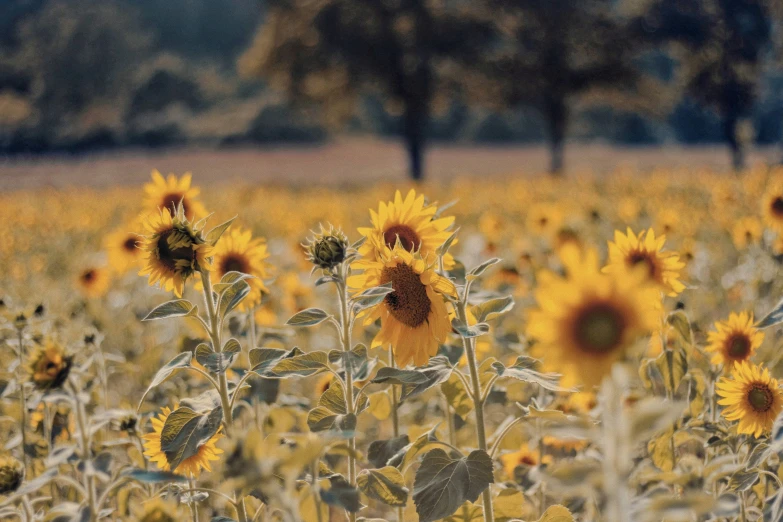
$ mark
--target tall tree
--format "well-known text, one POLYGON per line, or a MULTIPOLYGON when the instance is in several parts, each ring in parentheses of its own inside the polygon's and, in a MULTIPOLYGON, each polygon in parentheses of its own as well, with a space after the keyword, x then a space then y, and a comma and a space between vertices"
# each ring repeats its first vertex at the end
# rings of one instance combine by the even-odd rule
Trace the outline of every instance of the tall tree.
POLYGON ((551 156, 550 170, 554 173, 562 171, 564 147, 573 101, 590 90, 611 88, 630 89, 636 84, 638 72, 633 63, 635 44, 629 23, 618 8, 616 0, 482 0, 482 4, 497 27, 496 43, 477 66, 475 93, 484 101, 499 108, 524 104, 536 107, 546 122, 551 156))
POLYGON ((488 25, 466 14, 464 9, 470 2, 434 0, 271 0, 268 5, 268 14, 252 46, 240 60, 240 70, 247 74, 266 78, 271 85, 285 91, 291 100, 314 102, 320 105, 331 122, 345 122, 366 95, 379 95, 400 109, 402 117, 401 133, 407 150, 412 178, 418 180, 424 176, 423 157, 428 120, 437 97, 448 96, 455 86, 451 64, 472 62, 479 56, 482 42, 489 36, 488 25))
POLYGON ((746 145, 752 137, 752 130, 743 124, 749 117, 757 99, 759 88, 764 76, 764 61, 769 56, 772 45, 772 17, 780 0, 655 0, 642 22, 646 33, 655 40, 672 44, 674 54, 680 61, 679 74, 685 92, 695 100, 713 109, 722 119, 723 137, 730 150, 733 167, 738 170, 744 166, 746 145))

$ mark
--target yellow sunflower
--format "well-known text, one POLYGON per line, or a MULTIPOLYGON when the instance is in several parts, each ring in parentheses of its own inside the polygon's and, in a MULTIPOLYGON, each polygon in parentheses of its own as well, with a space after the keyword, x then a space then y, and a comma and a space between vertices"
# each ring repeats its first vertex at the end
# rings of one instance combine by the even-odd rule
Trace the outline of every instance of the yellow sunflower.
POLYGON ((716 331, 709 332, 707 351, 713 354, 711 364, 724 364, 727 370, 731 368, 735 362, 746 361, 755 353, 762 343, 764 338, 764 333, 755 327, 753 315, 744 311, 738 314, 732 312, 727 320, 714 323, 716 331))
POLYGON ((760 367, 746 361, 736 362, 730 379, 724 377, 717 383, 716 392, 722 399, 717 403, 725 407, 721 414, 729 421, 739 421, 737 428, 739 434, 753 435, 756 439, 763 434, 769 432, 775 419, 783 408, 783 396, 780 391, 778 381, 770 376, 769 369, 760 367))
POLYGON ((48 390, 61 387, 66 381, 71 369, 73 357, 66 354, 65 349, 58 343, 50 338, 45 338, 42 344, 37 347, 29 356, 27 366, 28 373, 36 388, 43 390, 48 390))
POLYGON ((143 436, 145 440, 144 446, 146 450, 144 454, 163 471, 172 471, 181 475, 197 477, 202 469, 211 472, 210 462, 219 460, 218 456, 224 452, 216 446, 216 442, 223 437, 222 427, 205 443, 199 447, 195 454, 183 460, 174 470, 170 470, 168 458, 161 448, 161 438, 163 429, 171 410, 167 407, 163 407, 159 415, 151 419, 152 426, 154 431, 143 436))
POLYGON ((756 216, 747 216, 736 221, 731 230, 732 239, 735 246, 738 250, 742 250, 751 245, 759 243, 763 234, 763 229, 761 221, 756 216))
POLYGON ((547 237, 553 237, 561 227, 564 217, 562 210, 557 204, 549 203, 539 203, 531 206, 528 212, 526 221, 527 229, 540 236, 547 237))
POLYGON ((603 269, 607 272, 613 273, 642 264, 647 267, 648 277, 670 296, 675 296, 686 287, 679 279, 681 270, 686 265, 681 262, 677 253, 662 250, 666 239, 664 235, 657 237, 652 229, 635 234, 629 227, 626 234, 616 230, 614 242, 608 242, 609 254, 609 264, 603 269))
POLYGON ((76 286, 81 293, 86 297, 95 298, 105 295, 109 288, 110 282, 110 276, 108 270, 104 267, 95 265, 86 267, 80 271, 76 279, 76 286))
POLYGON ((153 213, 165 209, 171 214, 175 214, 177 206, 181 203, 186 217, 192 221, 206 216, 206 211, 203 205, 197 198, 200 192, 199 188, 191 186, 191 173, 185 173, 179 179, 172 172, 166 179, 156 170, 152 170, 152 181, 144 185, 144 208, 147 213, 153 213))
POLYGON ((141 263, 143 251, 139 247, 139 237, 136 233, 123 229, 119 229, 107 235, 104 241, 104 247, 107 253, 110 268, 117 274, 123 274, 134 268, 138 267, 141 263))
POLYGON ((157 284, 166 291, 174 291, 177 296, 181 297, 187 278, 203 269, 212 270, 211 259, 212 249, 206 245, 200 233, 179 213, 173 216, 168 212, 162 211, 145 219, 144 225, 146 234, 140 238, 141 247, 145 254, 145 265, 138 275, 148 275, 150 286, 157 284))
POLYGON ((513 478, 515 470, 519 466, 527 466, 532 467, 536 466, 540 463, 551 463, 551 457, 546 454, 542 460, 539 451, 530 449, 527 443, 522 443, 521 448, 517 451, 501 455, 500 459, 503 465, 504 470, 508 477, 513 478))
POLYGON ((22 462, 9 455, 0 456, 0 495, 6 495, 14 492, 20 487, 24 479, 25 473, 25 468, 22 462))
POLYGON ((373 341, 372 347, 392 345, 398 366, 404 367, 411 362, 418 366, 426 364, 431 356, 436 355, 439 344, 445 341, 451 329, 447 307, 444 299, 445 295, 456 297, 456 289, 449 280, 441 276, 419 256, 408 251, 402 245, 398 245, 378 261, 366 261, 363 274, 351 276, 348 284, 359 291, 390 283, 394 289, 381 303, 363 312, 365 316, 365 325, 381 319, 381 328, 373 341))
POLYGON ((247 280, 251 290, 247 297, 239 304, 238 309, 244 311, 252 308, 259 304, 263 293, 268 291, 263 280, 269 277, 269 264, 265 261, 269 256, 265 240, 261 238, 253 238, 251 232, 239 228, 229 230, 218 242, 213 251, 213 266, 218 280, 231 271, 241 272, 255 277, 247 280))
MULTIPOLYGON (((437 258, 436 250, 452 235, 450 229, 454 222, 454 217, 436 217, 438 209, 436 205, 426 203, 424 195, 416 195, 415 190, 411 189, 403 200, 400 191, 395 192, 394 201, 380 203, 378 213, 370 209, 372 227, 360 227, 357 231, 368 240, 359 248, 360 255, 366 260, 371 262, 388 256, 398 240, 406 252, 416 251, 429 263, 434 263, 437 258)), ((453 256, 447 253, 443 258, 444 268, 449 269, 454 266, 453 256)))
POLYGON ((762 199, 762 214, 768 227, 780 233, 783 232, 783 180, 776 180, 769 185, 762 199))
POLYGON ((545 271, 538 275, 539 285, 535 293, 538 308, 531 311, 528 318, 527 336, 534 340, 533 355, 543 360, 545 368, 562 373, 562 383, 566 386, 582 383, 588 386, 598 385, 605 375, 609 373, 613 364, 624 357, 628 349, 635 340, 653 330, 659 324, 661 311, 660 293, 656 287, 650 284, 642 270, 626 270, 608 274, 600 272, 595 251, 581 253, 573 249, 563 249, 560 254, 567 273, 565 277, 545 271))
POLYGON ((185 518, 186 516, 177 502, 164 500, 160 496, 138 505, 133 511, 133 519, 137 522, 176 522, 185 518))

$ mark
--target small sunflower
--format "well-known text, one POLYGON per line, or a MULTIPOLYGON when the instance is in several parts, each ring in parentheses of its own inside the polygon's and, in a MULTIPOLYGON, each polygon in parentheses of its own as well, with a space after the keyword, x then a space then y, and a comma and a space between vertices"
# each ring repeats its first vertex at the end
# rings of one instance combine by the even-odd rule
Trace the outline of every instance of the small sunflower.
POLYGON ((731 230, 732 240, 735 246, 739 250, 743 250, 749 246, 760 242, 763 234, 763 229, 761 221, 756 216, 747 216, 736 221, 731 230))
POLYGON ((109 265, 114 272, 118 274, 124 274, 133 268, 138 267, 141 263, 143 251, 139 248, 140 240, 139 236, 135 233, 124 230, 116 230, 105 237, 104 244, 108 257, 109 265))
POLYGON ((150 286, 157 284, 166 291, 174 291, 177 296, 181 297, 187 278, 203 269, 212 270, 212 248, 208 247, 201 235, 182 214, 182 206, 174 217, 168 212, 161 211, 159 214, 150 216, 144 223, 146 235, 140 237, 141 247, 145 254, 145 265, 138 275, 148 275, 150 286))
POLYGON ((547 237, 553 237, 561 227, 563 223, 564 217, 562 210, 557 204, 551 203, 539 203, 532 205, 528 211, 526 222, 527 229, 540 236, 547 237))
POLYGON ((508 477, 515 477, 515 471, 518 466, 523 466, 534 467, 542 463, 550 463, 552 458, 546 454, 542 460, 539 451, 530 449, 527 443, 523 443, 518 451, 505 454, 500 457, 504 470, 508 477))
POLYGON ((80 271, 76 279, 76 285, 79 290, 85 297, 92 298, 96 298, 105 295, 109 288, 110 284, 110 274, 106 267, 94 265, 86 267, 80 271))
POLYGON ((767 226, 779 233, 783 232, 783 180, 776 180, 769 185, 762 199, 762 215, 767 226))
POLYGON ((609 264, 603 269, 607 272, 615 272, 639 265, 646 266, 649 279, 653 281, 670 296, 674 296, 680 293, 686 286, 679 280, 681 270, 686 265, 681 262, 677 253, 662 250, 666 239, 664 235, 657 237, 652 229, 635 234, 629 227, 626 234, 616 230, 614 242, 609 242, 609 264))
POLYGON ((30 355, 28 359, 27 369, 30 377, 36 388, 40 390, 49 390, 59 388, 64 384, 70 372, 72 364, 73 357, 66 354, 64 348, 58 343, 50 338, 46 338, 30 355))
POLYGON ((167 456, 161 447, 161 438, 164 426, 171 411, 168 407, 163 407, 159 415, 151 419, 152 426, 154 431, 143 436, 145 440, 144 446, 146 450, 144 454, 163 471, 171 471, 186 476, 198 476, 202 469, 211 472, 210 462, 219 460, 218 456, 224 451, 216 447, 216 442, 224 436, 221 432, 222 428, 206 442, 197 449, 195 454, 183 460, 175 470, 171 470, 167 456))
POLYGON ((561 253, 567 276, 563 277, 546 271, 539 274, 539 286, 535 293, 538 308, 530 312, 526 334, 534 340, 533 355, 543 360, 545 367, 563 374, 562 385, 570 386, 581 382, 588 386, 598 385, 605 375, 609 373, 613 364, 624 357, 628 349, 635 340, 653 330, 660 320, 660 292, 646 278, 640 270, 627 270, 606 274, 599 270, 597 256, 594 251, 582 253, 564 248, 561 253))
POLYGON ((269 264, 265 261, 269 256, 265 240, 261 238, 253 238, 250 230, 235 229, 231 228, 218 242, 213 251, 213 264, 217 279, 222 278, 227 273, 233 271, 244 273, 255 277, 247 280, 251 290, 247 297, 239 304, 238 309, 244 311, 252 308, 260 303, 263 293, 268 292, 263 280, 269 277, 269 264))
POLYGON ((770 376, 769 369, 760 367, 746 361, 736 362, 730 379, 724 377, 717 383, 716 392, 722 399, 717 403, 726 407, 721 414, 729 421, 740 421, 737 428, 739 434, 753 435, 757 439, 764 433, 769 433, 774 421, 783 408, 783 396, 780 391, 778 381, 770 376))
POLYGON ((151 214, 165 209, 172 215, 176 213, 177 206, 181 203, 186 217, 192 221, 206 216, 206 211, 203 205, 197 198, 200 192, 199 188, 191 186, 191 173, 186 173, 179 178, 172 173, 166 179, 156 170, 152 170, 152 181, 144 185, 145 196, 144 201, 145 210, 151 214))
POLYGON ((381 319, 381 328, 373 341, 372 346, 392 345, 398 366, 404 367, 411 362, 418 366, 426 364, 431 356, 436 355, 440 343, 444 342, 451 330, 451 326, 444 296, 456 296, 456 289, 449 280, 441 276, 419 256, 408 251, 401 245, 397 245, 389 254, 376 261, 369 261, 364 264, 364 273, 350 277, 349 283, 351 287, 362 290, 390 283, 394 291, 386 295, 385 299, 374 307, 365 311, 365 325, 381 319))
MULTIPOLYGON (((429 263, 436 262, 436 251, 451 235, 450 229, 454 222, 454 217, 437 217, 438 209, 436 205, 426 203, 424 195, 420 194, 417 197, 415 190, 411 189, 403 200, 400 191, 395 192, 394 201, 380 203, 378 213, 370 209, 372 227, 361 228, 357 231, 368 239, 359 249, 360 256, 371 262, 387 256, 399 240, 404 250, 410 252, 416 251, 429 263)), ((449 269, 454 266, 454 257, 447 253, 443 258, 444 268, 449 269)))
POLYGON ((755 327, 753 315, 744 311, 738 314, 730 313, 728 320, 715 323, 715 331, 709 333, 707 351, 713 354, 711 364, 724 364, 727 370, 731 368, 735 362, 748 361, 761 345, 764 338, 764 333, 755 327))
POLYGON ((11 456, 0 456, 0 495, 6 495, 15 491, 20 487, 24 479, 25 473, 24 465, 18 460, 11 456))

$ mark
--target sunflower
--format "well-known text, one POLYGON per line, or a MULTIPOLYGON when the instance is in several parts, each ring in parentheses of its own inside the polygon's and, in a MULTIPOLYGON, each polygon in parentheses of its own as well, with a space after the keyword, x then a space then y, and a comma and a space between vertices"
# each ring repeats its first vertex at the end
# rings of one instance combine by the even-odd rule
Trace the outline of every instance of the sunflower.
POLYGON ((756 439, 763 434, 769 432, 775 419, 783 408, 783 396, 780 391, 778 381, 770 376, 769 369, 760 367, 746 361, 734 363, 734 368, 730 379, 724 377, 717 383, 716 392, 722 399, 717 403, 726 407, 721 414, 729 421, 740 421, 737 428, 739 434, 753 435, 756 439))
POLYGON ((783 232, 783 180, 778 179, 769 185, 762 199, 762 214, 768 227, 780 233, 783 232))
POLYGON ((168 210, 170 214, 175 214, 177 206, 181 203, 186 217, 191 220, 206 217, 206 211, 202 203, 197 200, 201 189, 191 186, 191 173, 186 173, 178 179, 172 172, 166 179, 156 170, 152 170, 152 181, 144 185, 144 207, 147 212, 153 213, 163 209, 168 210))
POLYGON ((547 237, 553 237, 560 228, 564 219, 562 210, 558 205, 551 203, 539 203, 530 207, 528 212, 526 221, 527 229, 540 236, 547 237))
POLYGON ((70 372, 72 364, 73 357, 66 354, 65 349, 58 343, 50 338, 45 338, 42 344, 37 347, 29 356, 27 366, 27 371, 36 388, 40 390, 47 390, 59 388, 64 384, 70 372))
POLYGON ((110 284, 110 276, 108 270, 104 267, 95 265, 86 267, 80 271, 76 279, 76 286, 85 297, 92 298, 102 297, 108 291, 110 284))
POLYGON ((609 264, 603 269, 607 272, 615 272, 642 264, 647 267, 648 278, 653 281, 670 296, 677 296, 685 287, 683 283, 679 281, 680 273, 685 264, 681 262, 677 253, 664 251, 663 247, 666 239, 664 235, 657 237, 652 229, 635 234, 629 227, 626 234, 616 230, 614 242, 608 242, 609 254, 609 264))
MULTIPOLYGON (((210 462, 219 460, 218 456, 224 451, 216 447, 216 442, 223 437, 222 426, 211 438, 197 449, 195 454, 183 460, 173 472, 190 477, 195 477, 199 475, 201 470, 211 471, 210 462)), ((154 431, 143 436, 145 440, 144 446, 146 450, 144 454, 163 471, 171 471, 168 459, 161 447, 161 438, 163 429, 171 410, 167 407, 163 407, 157 418, 153 417, 151 421, 154 431)))
POLYGON ((18 460, 11 456, 0 456, 0 495, 6 495, 15 491, 20 487, 24 479, 25 473, 24 465, 18 460))
POLYGON ((142 236, 140 240, 142 250, 145 252, 145 265, 138 275, 148 275, 150 286, 157 284, 166 291, 174 290, 176 296, 181 297, 187 278, 203 269, 212 270, 211 259, 212 249, 207 246, 199 231, 195 230, 187 219, 179 212, 173 216, 168 212, 161 211, 156 215, 152 215, 144 221, 146 235, 142 236))
POLYGON ((528 320, 527 335, 534 340, 533 355, 542 359, 546 368, 561 372, 563 385, 570 386, 581 382, 588 386, 597 385, 610 370, 615 361, 622 359, 630 346, 637 338, 652 331, 660 320, 660 293, 655 286, 651 285, 641 270, 626 270, 608 274, 600 272, 595 251, 581 253, 575 249, 561 249, 562 261, 566 270, 565 277, 545 271, 539 274, 539 286, 535 293, 538 308, 531 311, 528 320))
POLYGON ((398 244, 378 261, 365 262, 363 274, 351 276, 348 284, 359 291, 390 283, 394 289, 381 303, 364 311, 366 325, 381 319, 381 327, 371 346, 392 345, 398 366, 404 367, 412 361, 418 366, 426 364, 431 356, 436 355, 440 343, 444 342, 451 330, 451 326, 444 296, 456 297, 456 289, 449 280, 437 274, 427 262, 398 244))
POLYGON ((731 230, 732 239, 735 246, 738 250, 743 250, 749 246, 760 242, 763 234, 763 229, 761 221, 756 216, 747 216, 736 221, 731 230))
POLYGON ((141 263, 143 251, 139 247, 139 236, 135 233, 123 229, 119 229, 107 235, 104 241, 104 247, 108 255, 109 265, 114 272, 118 274, 124 274, 133 268, 138 267, 141 263))
POLYGON ((135 508, 133 512, 134 520, 138 522, 176 522, 185 518, 179 505, 175 502, 163 500, 162 498, 158 497, 143 503, 135 508))
POLYGON ((730 313, 728 320, 714 323, 716 331, 709 332, 707 351, 714 354, 711 360, 714 365, 725 364, 729 370, 735 362, 747 361, 755 353, 762 343, 764 338, 764 333, 755 327, 752 313, 744 312, 738 314, 730 313))
POLYGON ((251 232, 239 228, 229 230, 218 242, 213 251, 213 266, 218 279, 222 278, 228 272, 235 271, 250 275, 255 277, 247 280, 251 290, 247 297, 239 304, 238 309, 244 311, 252 308, 259 304, 263 293, 268 291, 264 283, 264 279, 269 277, 269 264, 265 261, 269 256, 265 240, 261 238, 253 238, 251 232))
MULTIPOLYGON (((395 192, 394 201, 380 203, 378 213, 370 209, 372 227, 358 228, 358 232, 368 240, 359 248, 360 255, 369 263, 387 256, 398 241, 407 252, 417 251, 427 263, 434 263, 437 258, 436 250, 452 235, 450 229, 454 222, 454 217, 437 217, 438 207, 433 204, 426 204, 424 195, 416 195, 415 190, 411 189, 403 201, 400 191, 395 192)), ((444 269, 451 269, 454 265, 453 256, 448 253, 443 258, 444 269)))
POLYGON ((518 466, 523 466, 534 467, 541 463, 550 463, 552 458, 546 454, 542 460, 539 451, 530 449, 527 443, 523 443, 518 451, 505 454, 500 457, 504 470, 509 478, 515 477, 515 471, 518 466))

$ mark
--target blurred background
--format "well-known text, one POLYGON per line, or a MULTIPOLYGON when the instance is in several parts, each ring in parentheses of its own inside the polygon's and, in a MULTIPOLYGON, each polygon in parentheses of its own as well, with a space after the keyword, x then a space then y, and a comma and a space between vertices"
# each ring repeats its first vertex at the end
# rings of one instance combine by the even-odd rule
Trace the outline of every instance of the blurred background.
POLYGON ((560 172, 591 157, 591 165, 613 166, 630 159, 648 158, 650 165, 676 150, 681 163, 707 162, 738 170, 756 159, 777 163, 783 131, 783 72, 780 61, 783 14, 780 0, 15 0, 1 0, 0 15, 0 188, 24 185, 25 178, 54 176, 48 165, 63 166, 71 157, 98 167, 81 173, 93 180, 101 172, 115 180, 132 171, 135 180, 148 176, 148 164, 180 171, 232 166, 234 175, 249 176, 264 163, 290 166, 269 176, 313 177, 330 169, 347 179, 360 175, 427 177, 430 165, 483 172, 535 169, 560 172))

